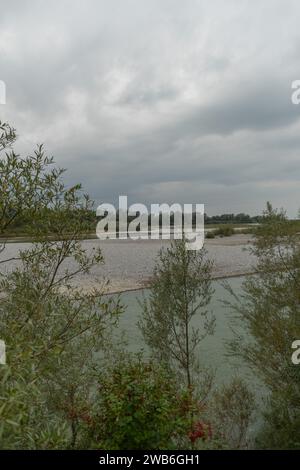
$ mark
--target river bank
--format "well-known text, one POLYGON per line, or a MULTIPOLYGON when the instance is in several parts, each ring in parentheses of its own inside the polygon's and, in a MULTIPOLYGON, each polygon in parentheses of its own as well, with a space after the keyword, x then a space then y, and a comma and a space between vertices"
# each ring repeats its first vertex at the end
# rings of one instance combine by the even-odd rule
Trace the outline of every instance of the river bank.
MULTIPOLYGON (((106 293, 114 293, 132 291, 147 288, 149 285, 157 257, 161 248, 169 246, 170 241, 154 240, 141 240, 137 241, 127 240, 106 240, 98 243, 100 243, 105 262, 103 266, 99 266, 86 278, 81 280, 80 286, 85 289, 89 289, 94 287, 99 284, 101 277, 110 281, 105 287, 106 293)), ((234 234, 233 236, 205 240, 205 247, 208 257, 214 262, 212 274, 214 279, 229 278, 237 277, 252 273, 254 270, 255 260, 249 251, 251 244, 252 236, 248 234, 234 234)), ((85 242, 89 250, 96 245, 90 240, 85 242)))
MULTIPOLYGON (((104 276, 110 280, 106 290, 109 292, 121 292, 142 289, 148 287, 150 282, 155 262, 160 249, 169 245, 169 241, 154 240, 144 241, 142 240, 134 242, 130 240, 126 241, 108 240, 103 243, 102 249, 105 260, 105 264, 101 269, 104 276)), ((238 277, 243 275, 252 273, 254 270, 255 261, 249 250, 251 243, 251 235, 240 234, 236 234, 230 237, 217 238, 205 241, 205 247, 208 257, 214 262, 212 274, 214 279, 218 279, 232 277, 238 277)))
MULTIPOLYGON (((170 242, 166 240, 107 240, 90 239, 82 241, 83 247, 89 252, 100 246, 104 257, 104 264, 96 266, 89 275, 77 276, 74 280, 74 287, 88 290, 103 285, 106 293, 114 293, 142 289, 148 287, 157 257, 161 248, 169 246, 170 242), (104 287, 103 278, 107 281, 104 287)), ((205 248, 208 256, 213 262, 213 279, 241 276, 253 272, 254 259, 247 249, 251 246, 252 235, 237 233, 232 236, 205 240, 205 248)), ((23 242, 8 243, 0 259, 10 259, 18 256, 19 251, 29 247, 31 243, 23 242)), ((0 265, 0 269, 8 271, 17 265, 19 261, 12 261, 0 265)), ((72 260, 69 260, 68 268, 72 268, 72 260)))

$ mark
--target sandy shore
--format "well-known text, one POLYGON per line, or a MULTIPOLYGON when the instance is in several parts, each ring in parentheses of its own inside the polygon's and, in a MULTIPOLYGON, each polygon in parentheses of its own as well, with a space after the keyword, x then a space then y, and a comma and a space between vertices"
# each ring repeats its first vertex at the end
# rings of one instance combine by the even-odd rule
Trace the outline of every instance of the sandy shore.
MULTIPOLYGON (((93 288, 103 286, 103 279, 110 281, 105 288, 106 293, 114 293, 145 288, 149 285, 157 257, 161 248, 169 246, 170 242, 166 240, 109 240, 101 241, 97 239, 83 240, 83 248, 89 252, 96 248, 101 248, 105 263, 94 268, 90 275, 78 276, 74 281, 74 287, 88 291, 93 288)), ((205 240, 205 247, 209 258, 214 262, 213 275, 215 279, 235 276, 239 276, 253 272, 254 259, 250 254, 248 249, 251 244, 251 235, 237 233, 232 236, 205 240)), ((19 251, 28 247, 28 243, 17 242, 7 244, 5 250, 5 258, 9 259, 18 256, 19 251)), ((12 261, 4 265, 0 266, 1 270, 11 270, 19 263, 12 261)), ((72 260, 68 260, 68 267, 72 270, 72 260)))
MULTIPOLYGON (((147 287, 151 279, 155 261, 161 248, 169 245, 168 241, 155 240, 139 241, 130 241, 108 240, 101 243, 101 247, 105 260, 105 265, 97 269, 97 271, 80 283, 81 287, 88 289, 99 284, 99 279, 104 277, 110 281, 105 290, 109 293, 114 293, 142 289, 147 287)), ((213 274, 214 279, 239 276, 252 273, 254 270, 254 260, 248 249, 251 244, 251 235, 240 234, 236 234, 230 237, 211 239, 205 240, 205 246, 209 258, 214 261, 213 274)), ((90 240, 86 243, 92 244, 90 240)))

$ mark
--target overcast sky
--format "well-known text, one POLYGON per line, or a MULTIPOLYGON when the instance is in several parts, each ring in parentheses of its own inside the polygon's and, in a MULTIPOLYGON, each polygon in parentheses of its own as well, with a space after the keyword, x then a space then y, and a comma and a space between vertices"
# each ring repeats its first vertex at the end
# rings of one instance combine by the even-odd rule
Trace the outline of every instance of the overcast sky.
POLYGON ((291 82, 300 78, 300 0, 80 0, 18 0, 0 0, 0 79, 7 83, 7 105, 0 105, 0 118, 8 120, 17 128, 19 136, 18 150, 29 154, 37 143, 44 142, 48 151, 60 166, 68 168, 68 183, 81 181, 96 202, 115 202, 120 194, 128 195, 130 202, 153 203, 171 202, 204 203, 209 214, 225 212, 261 212, 267 200, 286 208, 291 216, 296 215, 300 204, 300 107, 291 103, 291 82))

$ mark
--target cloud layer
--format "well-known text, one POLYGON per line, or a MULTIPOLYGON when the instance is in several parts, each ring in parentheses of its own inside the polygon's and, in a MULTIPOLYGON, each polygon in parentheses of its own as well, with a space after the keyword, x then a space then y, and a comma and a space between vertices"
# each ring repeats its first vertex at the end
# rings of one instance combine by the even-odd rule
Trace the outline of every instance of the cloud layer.
POLYGON ((60 165, 68 168, 69 182, 81 181, 96 201, 116 202, 119 194, 127 194, 132 202, 192 202, 205 203, 209 214, 224 212, 260 212, 267 199, 286 208, 293 217, 300 206, 299 190, 300 170, 299 146, 300 140, 300 107, 291 104, 291 82, 300 78, 299 56, 300 42, 299 18, 300 6, 298 0, 265 0, 259 3, 248 0, 188 0, 128 0, 44 1, 30 0, 4 2, 0 0, 0 79, 7 83, 7 104, 0 107, 1 118, 7 119, 17 127, 20 138, 18 146, 21 152, 30 152, 36 142, 45 142, 46 147, 60 165))

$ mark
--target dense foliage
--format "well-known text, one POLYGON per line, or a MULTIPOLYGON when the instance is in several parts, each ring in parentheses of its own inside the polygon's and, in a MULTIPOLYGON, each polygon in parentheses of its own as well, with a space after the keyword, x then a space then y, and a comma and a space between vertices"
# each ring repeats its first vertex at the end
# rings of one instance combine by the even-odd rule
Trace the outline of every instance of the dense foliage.
POLYGON ((295 222, 288 220, 284 212, 274 210, 269 203, 262 219, 262 223, 258 228, 253 248, 253 253, 256 257, 258 262, 255 268, 255 275, 247 278, 243 284, 243 295, 237 299, 233 307, 236 313, 235 318, 238 322, 242 322, 245 333, 237 332, 235 341, 231 343, 231 352, 242 357, 264 384, 270 394, 266 404, 265 423, 258 440, 258 445, 267 448, 299 448, 300 440, 300 371, 299 366, 292 364, 292 342, 300 337, 300 250, 298 226, 295 222))

